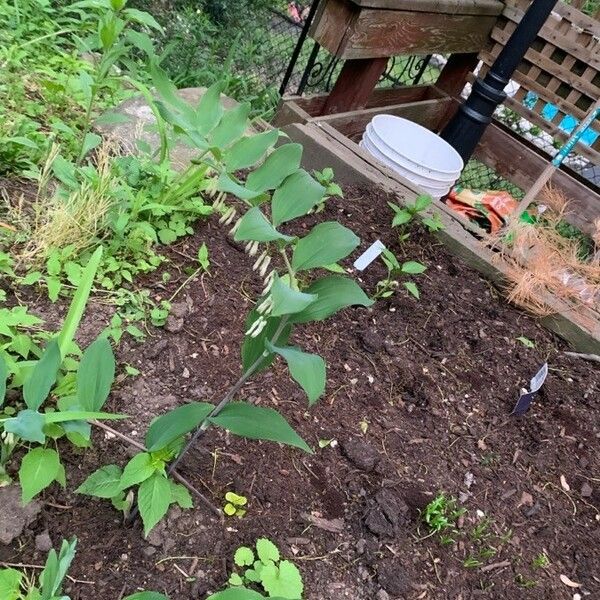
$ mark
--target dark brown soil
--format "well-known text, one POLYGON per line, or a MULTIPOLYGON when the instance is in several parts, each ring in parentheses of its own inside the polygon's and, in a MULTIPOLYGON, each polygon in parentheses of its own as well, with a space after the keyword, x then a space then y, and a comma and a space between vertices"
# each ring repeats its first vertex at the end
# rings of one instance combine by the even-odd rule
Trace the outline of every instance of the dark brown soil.
MULTIPOLYGON (((109 503, 53 488, 43 496, 46 503, 39 519, 11 548, 0 548, 1 560, 41 564, 44 555, 34 549, 34 536, 48 529, 54 543, 76 534, 80 546, 70 575, 90 583, 69 583, 66 590, 74 600, 115 600, 140 588, 170 593, 171 600, 202 599, 225 584, 235 548, 266 535, 302 569, 307 600, 362 599, 571 599, 574 592, 600 598, 600 462, 599 453, 600 375, 596 364, 563 356, 564 344, 526 314, 506 304, 498 290, 456 260, 426 232, 415 229, 410 240, 399 248, 384 197, 371 191, 349 190, 345 200, 331 200, 325 212, 306 221, 336 217, 362 236, 361 250, 379 237, 402 258, 419 260, 429 267, 419 279, 420 302, 403 291, 369 309, 350 308, 330 320, 297 328, 294 343, 324 356, 328 364, 327 394, 312 410, 280 362, 243 388, 243 399, 280 409, 315 450, 312 456, 273 444, 248 441, 211 430, 200 447, 186 457, 179 471, 221 507, 225 491, 233 490, 249 497, 248 515, 219 522, 201 503, 193 511, 172 510, 168 519, 144 541, 139 526, 124 527, 109 503), (420 511, 441 491, 461 499, 466 510, 452 544, 445 545, 420 522, 420 511), (546 360, 551 370, 542 392, 524 417, 509 417, 520 389, 546 360), (550 561, 545 568, 532 564, 544 552, 550 561), (561 582, 561 574, 582 586, 576 590, 561 582), (535 341, 534 350, 520 344, 519 335, 535 341), (488 529, 479 533, 473 529, 487 519, 488 529), (320 450, 318 440, 336 440, 320 450)), ((262 284, 250 268, 252 262, 213 219, 171 252, 170 283, 152 286, 157 297, 166 298, 187 278, 182 267, 193 265, 198 244, 206 241, 212 262, 211 273, 187 285, 176 299, 175 312, 184 319, 180 331, 154 330, 144 344, 124 341, 118 351, 120 364, 133 364, 143 375, 123 380, 113 393, 110 408, 132 416, 116 426, 140 441, 151 417, 190 400, 218 401, 239 374, 243 321, 262 284)), ((96 431, 94 448, 81 454, 63 450, 71 491, 94 469, 108 463, 124 464, 131 448, 96 431)), ((385 272, 378 262, 360 276, 370 292, 385 272)), ((90 330, 102 328, 110 312, 98 305, 97 322, 90 330)), ((172 319, 168 329, 177 330, 181 323, 172 319)))

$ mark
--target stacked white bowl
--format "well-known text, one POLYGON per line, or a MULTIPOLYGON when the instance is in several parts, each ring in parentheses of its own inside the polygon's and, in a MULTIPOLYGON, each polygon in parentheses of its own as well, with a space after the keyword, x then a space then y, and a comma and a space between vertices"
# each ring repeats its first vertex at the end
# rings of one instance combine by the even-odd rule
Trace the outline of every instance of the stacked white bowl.
POLYGON ((380 161, 416 185, 422 190, 437 199, 446 195, 458 179, 464 166, 463 160, 456 150, 444 140, 429 130, 409 120, 391 115, 376 115, 368 125, 359 145, 380 161))

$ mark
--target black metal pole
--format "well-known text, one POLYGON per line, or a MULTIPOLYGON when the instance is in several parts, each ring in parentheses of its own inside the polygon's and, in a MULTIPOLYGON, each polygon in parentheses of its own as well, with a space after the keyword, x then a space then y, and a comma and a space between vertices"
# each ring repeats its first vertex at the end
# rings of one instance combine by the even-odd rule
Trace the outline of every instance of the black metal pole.
POLYGON ((473 85, 471 93, 455 115, 443 130, 440 135, 458 151, 465 163, 469 160, 489 123, 497 106, 507 98, 504 90, 514 72, 555 6, 557 0, 534 0, 482 81, 479 77, 473 85))
POLYGON ((296 45, 294 49, 279 89, 280 96, 284 95, 290 80, 293 74, 295 66, 303 46, 319 4, 319 0, 313 0, 310 9, 296 45))

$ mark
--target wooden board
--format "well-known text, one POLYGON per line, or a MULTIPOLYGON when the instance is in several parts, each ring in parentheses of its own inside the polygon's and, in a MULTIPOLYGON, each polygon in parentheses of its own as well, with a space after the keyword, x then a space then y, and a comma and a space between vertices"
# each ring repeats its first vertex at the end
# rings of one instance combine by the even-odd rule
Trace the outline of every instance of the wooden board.
POLYGON ((313 118, 310 122, 328 124, 351 139, 358 140, 373 117, 379 114, 387 114, 405 118, 433 130, 437 130, 438 125, 447 112, 452 101, 450 98, 440 99, 424 100, 388 106, 322 116, 313 118))
POLYGON ((379 9, 402 10, 436 13, 475 15, 484 15, 497 16, 502 12, 503 4, 496 0, 352 0, 350 1, 359 6, 379 9))
POLYGON ((322 46, 335 56, 346 59, 361 59, 387 57, 403 54, 456 53, 477 52, 487 44, 490 32, 496 21, 496 16, 482 15, 448 14, 429 12, 405 11, 360 7, 346 0, 324 0, 324 4, 319 10, 316 21, 311 30, 311 36, 322 46))
MULTIPOLYGON (((351 141, 327 124, 308 123, 304 125, 298 124, 286 128, 286 133, 293 139, 302 143, 305 149, 303 162, 306 168, 322 168, 324 163, 334 167, 337 180, 343 184, 371 186, 375 185, 394 195, 399 203, 412 203, 420 191, 403 178, 381 165, 351 141)), ((442 243, 468 266, 475 269, 500 286, 505 284, 507 267, 497 260, 497 255, 467 232, 449 213, 443 204, 437 202, 433 204, 444 225, 444 229, 436 234, 442 243)), ((593 312, 582 306, 575 309, 547 292, 542 299, 555 314, 540 320, 544 325, 571 343, 579 352, 600 353, 600 323, 593 312)))

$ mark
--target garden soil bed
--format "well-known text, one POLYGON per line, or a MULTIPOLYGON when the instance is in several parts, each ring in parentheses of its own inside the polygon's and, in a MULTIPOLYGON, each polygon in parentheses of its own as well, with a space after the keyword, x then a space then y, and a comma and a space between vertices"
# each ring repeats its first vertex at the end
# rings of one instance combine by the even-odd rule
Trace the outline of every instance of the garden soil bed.
MULTIPOLYGON (((249 497, 248 513, 243 519, 227 518, 223 523, 199 502, 193 511, 171 510, 169 518, 144 540, 139 525, 125 528, 110 503, 71 493, 91 471, 106 463, 125 464, 132 449, 96 430, 93 448, 83 453, 64 450, 70 492, 53 486, 42 498, 45 506, 34 524, 11 546, 0 547, 0 560, 40 565, 45 557, 34 545, 35 536, 47 530, 55 545, 64 537, 78 536, 78 551, 66 589, 73 600, 115 600, 140 588, 167 592, 172 600, 202 599, 225 584, 234 550, 263 536, 271 538, 303 571, 306 600, 365 599, 570 599, 577 593, 600 598, 600 376, 598 365, 563 355, 564 343, 541 327, 535 319, 508 305, 495 287, 462 265, 428 234, 415 227, 410 241, 399 247, 384 196, 372 190, 350 189, 343 200, 330 200, 325 212, 304 220, 308 228, 314 220, 338 219, 361 235, 363 250, 378 237, 403 259, 419 260, 429 267, 419 279, 420 302, 400 289, 396 295, 367 309, 351 307, 329 320, 297 328, 294 340, 299 346, 324 355, 328 364, 327 394, 312 410, 280 362, 244 387, 242 397, 265 406, 276 406, 315 450, 314 456, 271 443, 246 441, 212 429, 183 462, 179 471, 220 507, 226 490, 249 497), (460 518, 454 544, 443 545, 438 536, 428 536, 419 513, 441 490, 460 499, 468 512, 460 518), (550 373, 541 394, 524 417, 509 417, 520 390, 546 360, 550 373), (544 552, 550 560, 545 568, 532 564, 544 552), (516 339, 523 335, 536 343, 529 349, 516 339), (570 587, 561 581, 562 574, 582 587, 570 587), (320 450, 318 440, 336 440, 320 450), (486 518, 486 531, 473 531, 486 518)), ((168 298, 186 278, 200 242, 208 244, 212 272, 190 282, 177 297, 167 329, 152 329, 145 343, 123 340, 117 359, 141 370, 141 376, 123 378, 111 394, 110 409, 132 416, 114 426, 140 441, 151 417, 190 400, 217 401, 239 374, 244 319, 262 285, 241 247, 229 240, 215 218, 199 225, 196 234, 169 250, 171 280, 163 285, 161 272, 146 282, 157 298, 168 298)), ((82 336, 89 339, 106 325, 111 307, 92 303, 82 336)), ((364 288, 371 292, 385 271, 378 261, 360 275, 364 288)), ((58 310, 39 301, 39 311, 52 322, 58 310)))

